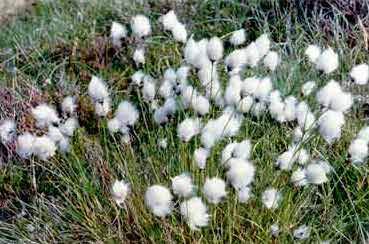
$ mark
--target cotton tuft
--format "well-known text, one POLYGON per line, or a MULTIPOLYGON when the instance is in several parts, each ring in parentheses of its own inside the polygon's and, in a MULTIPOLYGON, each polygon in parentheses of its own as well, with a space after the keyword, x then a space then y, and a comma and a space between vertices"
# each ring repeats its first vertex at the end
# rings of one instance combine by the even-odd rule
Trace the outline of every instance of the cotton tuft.
POLYGON ((321 71, 327 74, 331 73, 337 69, 339 64, 338 57, 338 56, 333 50, 333 49, 329 47, 322 52, 317 59, 316 64, 316 68, 321 71))
POLYGON ((29 158, 33 153, 33 146, 35 138, 34 136, 27 132, 27 133, 20 135, 17 138, 16 150, 19 155, 23 158, 29 158))
POLYGON ((104 81, 99 78, 95 76, 92 76, 91 80, 88 87, 88 93, 90 97, 95 101, 93 102, 102 101, 109 97, 109 92, 107 87, 104 81))
POLYGON ((274 71, 279 64, 280 62, 280 58, 277 52, 273 51, 269 51, 267 55, 265 56, 264 61, 264 65, 272 71, 274 71))
POLYGON ((262 201, 265 207, 269 209, 274 209, 278 208, 280 202, 282 197, 280 192, 277 189, 273 188, 267 188, 262 194, 262 201))
POLYGON ((186 198, 192 196, 194 192, 195 188, 192 179, 190 175, 186 173, 183 173, 183 174, 176 176, 172 178, 171 179, 172 186, 173 192, 177 196, 186 198))
POLYGON ((124 202, 128 195, 130 191, 130 185, 127 183, 123 181, 121 181, 115 180, 115 181, 112 186, 112 190, 111 191, 113 199, 115 200, 118 205, 120 205, 124 202))
POLYGON ((203 188, 203 193, 210 203, 217 204, 223 199, 226 197, 227 193, 225 189, 226 187, 225 181, 219 178, 215 177, 213 178, 206 178, 203 188))
POLYGON ((127 28, 123 25, 117 22, 112 22, 112 24, 110 32, 110 36, 112 40, 113 45, 119 48, 121 47, 121 39, 127 37, 127 28))
POLYGON ((131 18, 131 26, 132 32, 136 37, 141 38, 147 36, 151 34, 151 27, 149 19, 145 16, 143 15, 137 15, 131 18))
POLYGON ((309 45, 305 51, 305 54, 308 58, 311 63, 316 64, 321 53, 321 48, 319 46, 315 45, 309 45))
POLYGON ((59 123, 60 120, 57 113, 55 109, 50 106, 46 104, 42 104, 32 109, 32 114, 36 121, 36 125, 37 127, 42 128, 46 127, 52 124, 59 123))
POLYGON ((62 108, 63 113, 71 115, 74 114, 77 107, 75 99, 75 97, 69 96, 64 98, 62 103, 61 106, 61 110, 62 108))
POLYGON ((196 164, 200 169, 204 169, 206 165, 206 161, 210 153, 208 149, 201 147, 199 148, 197 148, 194 152, 194 161, 196 164))
POLYGON ((237 46, 243 44, 246 40, 246 34, 244 29, 240 29, 238 30, 233 32, 229 40, 232 45, 237 46))
POLYGON ((55 155, 56 150, 56 146, 53 140, 52 140, 47 136, 43 136, 39 137, 35 137, 32 143, 32 150, 34 154, 42 160, 46 161, 46 160, 55 155))
POLYGON ((255 172, 255 168, 253 164, 252 163, 242 159, 236 159, 238 160, 233 159, 229 164, 229 169, 226 173, 227 179, 230 183, 235 189, 240 189, 249 185, 254 180, 255 172))
POLYGON ((294 230, 293 234, 294 238, 301 240, 305 240, 309 238, 310 237, 310 233, 311 231, 310 227, 309 227, 305 225, 302 225, 300 226, 296 229, 294 230))
POLYGON ((145 193, 145 203, 153 213, 155 215, 159 217, 164 217, 168 215, 172 212, 173 207, 173 203, 172 201, 173 197, 169 190, 165 187, 160 185, 154 185, 149 187, 148 187, 145 193))
POLYGON ((301 89, 302 94, 304 95, 302 96, 308 96, 314 91, 316 87, 316 83, 313 81, 307 81, 309 82, 304 83, 301 89))
POLYGON ((210 60, 214 62, 215 61, 217 61, 223 57, 224 47, 223 49, 223 44, 220 38, 216 37, 212 37, 209 41, 207 45, 207 54, 210 60))
POLYGON ((366 64, 360 64, 356 66, 355 66, 351 69, 350 74, 351 77, 357 85, 364 85, 368 83, 369 77, 369 66, 366 64))
POLYGON ((209 217, 208 211, 207 207, 199 197, 194 197, 190 199, 181 203, 180 206, 180 212, 187 222, 191 230, 199 230, 199 228, 204 227, 208 225, 209 217))
POLYGON ((252 195, 251 192, 251 188, 249 187, 244 187, 240 188, 237 192, 237 194, 239 202, 244 203, 245 203, 249 200, 252 195))
POLYGON ((1 143, 5 145, 6 144, 12 141, 16 133, 16 125, 14 121, 12 120, 5 120, 1 123, 0 124, 0 139, 1 143))

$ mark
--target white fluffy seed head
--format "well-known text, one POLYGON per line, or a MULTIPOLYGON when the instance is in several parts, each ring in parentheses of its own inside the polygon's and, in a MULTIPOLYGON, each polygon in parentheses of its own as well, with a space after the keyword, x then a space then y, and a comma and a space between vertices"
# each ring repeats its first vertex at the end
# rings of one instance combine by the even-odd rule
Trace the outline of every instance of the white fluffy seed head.
POLYGON ((122 125, 126 125, 133 126, 137 121, 139 117, 139 113, 135 105, 134 105, 129 101, 122 101, 119 105, 115 113, 115 116, 121 124, 122 125))
POLYGON ((187 39, 187 31, 185 25, 181 23, 177 22, 174 26, 172 30, 172 34, 174 39, 179 42, 184 43, 186 43, 187 39))
POLYGON ((143 81, 143 79, 145 75, 143 71, 141 70, 136 71, 131 77, 131 80, 134 85, 140 86, 143 81))
POLYGON ((339 65, 338 56, 333 50, 333 49, 329 47, 323 51, 319 56, 316 62, 316 68, 321 71, 322 71, 326 74, 328 74, 334 71, 338 68, 339 65))
POLYGON ((200 95, 201 96, 197 96, 192 99, 192 103, 191 104, 194 111, 200 115, 204 115, 208 113, 210 109, 210 103, 208 99, 204 96, 200 95))
POLYGON ((95 101, 93 102, 100 101, 101 101, 109 97, 109 92, 105 82, 96 76, 92 76, 91 80, 88 87, 88 93, 90 97, 95 101))
POLYGON ((172 30, 174 27, 178 22, 177 16, 173 10, 171 10, 164 15, 160 17, 160 22, 163 24, 164 30, 172 30))
POLYGON ((115 116, 114 118, 109 120, 107 124, 108 128, 110 132, 110 133, 114 134, 112 133, 117 133, 119 130, 121 126, 121 125, 119 121, 115 116))
POLYGON ((270 48, 270 43, 271 43, 267 34, 262 34, 262 35, 258 37, 255 41, 256 46, 259 54, 260 58, 264 57, 268 52, 270 48))
POLYGON ((128 195, 130 191, 130 185, 127 183, 123 181, 115 180, 115 181, 112 186, 111 193, 113 198, 116 202, 119 206, 120 205, 124 202, 128 195))
POLYGON ((245 29, 240 29, 238 30, 233 32, 229 40, 232 45, 237 46, 243 44, 246 40, 246 36, 245 29))
POLYGON ((359 138, 353 140, 350 145, 348 151, 350 155, 351 162, 355 164, 360 164, 364 162, 364 161, 368 156, 369 150, 367 141, 359 138))
POLYGON ((316 64, 317 61, 321 53, 321 48, 319 46, 315 45, 309 45, 305 51, 305 54, 308 58, 311 63, 316 64))
POLYGON ((212 37, 209 41, 207 45, 207 54, 210 60, 214 62, 215 61, 217 61, 223 57, 223 54, 224 50, 222 40, 218 37, 212 37))
POLYGON ((201 122, 199 118, 187 118, 178 125, 177 130, 177 134, 180 139, 185 142, 188 142, 194 136, 195 136, 200 133, 201 129, 201 122))
POLYGON ((40 128, 43 128, 52 124, 59 123, 60 120, 57 113, 55 109, 50 106, 46 104, 42 104, 32 109, 32 114, 36 121, 36 126, 40 128))
POLYGON ((158 141, 158 146, 161 148, 166 149, 168 145, 167 138, 160 138, 158 141))
POLYGON ((70 115, 74 113, 77 107, 76 102, 76 101, 75 97, 69 96, 68 96, 64 98, 61 105, 61 110, 62 108, 63 113, 68 114, 70 115))
POLYGON ((34 154, 42 160, 46 160, 49 158, 54 156, 56 151, 56 146, 53 140, 47 136, 43 136, 39 137, 35 137, 32 144, 33 145, 32 150, 34 154))
POLYGON ((108 96, 101 101, 99 101, 95 102, 95 114, 100 117, 104 117, 108 115, 108 114, 111 110, 111 100, 108 96))
POLYGON ((343 113, 341 112, 337 112, 332 110, 328 110, 322 114, 318 121, 319 129, 319 131, 323 138, 330 144, 334 142, 336 140, 340 138, 341 134, 341 129, 345 122, 343 113))
POLYGON ((12 141, 16 134, 16 125, 14 121, 12 120, 4 120, 4 121, 0 123, 0 139, 1 143, 5 145, 6 144, 12 141))
POLYGON ((152 102, 155 98, 156 92, 156 84, 151 80, 145 80, 143 85, 142 90, 143 99, 148 102, 152 102))
POLYGON ((242 159, 233 159, 229 160, 229 169, 226 174, 228 180, 235 189, 240 189, 247 186, 253 181, 255 174, 255 168, 253 164, 252 163, 242 159))
POLYGON ((195 187, 192 180, 191 176, 187 173, 183 173, 183 174, 176 176, 172 178, 171 179, 172 186, 173 192, 177 196, 186 198, 192 196, 194 193, 195 187))
POLYGON ((279 64, 280 62, 280 58, 277 52, 273 51, 269 51, 267 55, 265 57, 263 61, 265 66, 271 70, 272 71, 274 71, 279 64))
POLYGON ((290 178, 291 183, 292 183, 296 186, 303 186, 308 184, 308 182, 306 176, 306 170, 302 168, 298 168, 298 169, 294 171, 291 175, 291 180, 290 178))
POLYGON ((69 137, 73 136, 74 132, 79 126, 78 120, 76 118, 72 117, 70 118, 68 118, 64 123, 59 126, 60 130, 63 134, 64 135, 69 137))
POLYGON ((310 163, 306 168, 306 178, 309 183, 314 184, 322 184, 328 181, 328 179, 326 175, 327 174, 326 170, 322 164, 316 163, 310 163))
POLYGON ((249 187, 243 187, 237 191, 237 194, 239 202, 244 203, 245 203, 249 200, 252 195, 251 192, 251 188, 249 187))
POLYGON ((269 209, 277 209, 282 199, 282 195, 281 194, 277 189, 273 188, 267 188, 262 194, 262 201, 264 206, 269 209))
POLYGON ((204 169, 206 165, 206 161, 210 153, 208 149, 201 147, 199 148, 197 148, 194 152, 194 162, 200 169, 204 169))
POLYGON ((203 188, 203 193, 210 203, 217 204, 224 198, 226 197, 227 193, 225 187, 226 189, 226 186, 225 181, 219 178, 215 177, 213 178, 206 178, 203 188))
POLYGON ((302 95, 304 96, 308 96, 314 91, 316 87, 316 83, 313 81, 307 81, 309 82, 305 82, 301 88, 302 95))
POLYGON ((369 143, 369 126, 365 126, 367 127, 363 127, 359 132, 357 136, 358 139, 362 139, 363 140, 367 143, 369 143))
POLYGON ((153 213, 155 215, 159 217, 164 217, 168 215, 172 212, 173 207, 173 203, 172 201, 173 197, 169 190, 165 187, 160 185, 155 185, 148 187, 148 188, 145 193, 145 203, 153 213))
POLYGON ((353 79, 356 84, 360 85, 364 85, 368 83, 369 77, 369 67, 368 65, 363 63, 355 66, 351 69, 350 74, 351 78, 353 79))
POLYGON ((18 136, 17 139, 16 151, 22 158, 26 158, 30 157, 33 153, 33 145, 35 138, 34 136, 27 132, 27 133, 18 136))
POLYGON ((112 24, 110 32, 110 36, 112 40, 113 45, 119 48, 121 47, 121 39, 127 36, 127 28, 123 25, 117 22, 112 22, 112 24))
POLYGON ((302 225, 300 226, 296 229, 294 230, 293 234, 294 238, 301 240, 304 240, 309 238, 311 230, 311 228, 305 225, 302 225))
POLYGON ((136 37, 141 38, 147 36, 151 34, 151 27, 149 19, 145 16, 143 15, 137 15, 131 18, 131 26, 132 32, 136 37))
POLYGON ((133 59, 137 66, 141 64, 144 64, 145 62, 145 49, 142 47, 140 48, 135 49, 133 56, 133 59))
POLYGON ((180 210, 181 214, 185 219, 192 230, 197 230, 202 227, 208 226, 209 216, 207 208, 207 207, 199 197, 194 197, 190 199, 181 203, 180 206, 180 210))

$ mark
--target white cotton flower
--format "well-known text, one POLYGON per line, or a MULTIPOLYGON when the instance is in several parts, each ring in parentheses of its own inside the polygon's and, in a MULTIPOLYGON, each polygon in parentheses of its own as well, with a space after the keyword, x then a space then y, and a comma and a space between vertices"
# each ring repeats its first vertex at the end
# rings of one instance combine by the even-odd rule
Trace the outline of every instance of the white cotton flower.
POLYGON ((108 128, 110 133, 114 133, 118 132, 121 126, 120 122, 119 121, 115 116, 114 118, 109 120, 107 124, 108 128))
POLYGON ((164 15, 160 17, 160 22, 163 24, 164 30, 172 30, 174 27, 178 22, 177 16, 173 10, 171 10, 164 15))
POLYGON ((298 152, 297 153, 297 160, 300 165, 304 165, 309 161, 310 157, 310 156, 307 150, 303 148, 301 150, 300 148, 298 152))
POLYGON ((174 69, 170 68, 169 68, 165 70, 164 75, 164 80, 166 80, 174 83, 177 78, 176 71, 174 69))
POLYGON ((239 202, 244 203, 245 203, 249 200, 252 195, 251 192, 251 188, 249 187, 243 187, 239 189, 238 188, 237 194, 239 202))
POLYGON ((332 110, 338 111, 345 112, 349 111, 353 104, 353 98, 350 92, 342 92, 337 96, 332 98, 330 106, 332 110))
POLYGON ((201 147, 199 148, 197 148, 194 152, 194 161, 196 164, 200 169, 204 169, 206 165, 206 161, 210 153, 208 149, 201 147))
POLYGON ((32 114, 36 121, 36 126, 40 128, 42 128, 52 124, 59 123, 60 120, 57 113, 55 109, 50 106, 46 104, 42 104, 32 109, 32 114))
POLYGON ((239 158, 245 159, 249 159, 250 157, 252 144, 251 146, 251 141, 246 139, 238 143, 237 144, 234 149, 233 152, 234 157, 239 158))
POLYGON ((208 122, 203 129, 201 135, 201 142, 204 147, 208 149, 209 149, 214 146, 215 143, 222 138, 223 133, 223 129, 220 129, 218 125, 218 121, 216 120, 209 120, 208 122))
POLYGON ((254 103, 254 100, 252 96, 248 96, 244 97, 241 96, 241 100, 240 100, 237 108, 239 112, 244 113, 248 113, 252 107, 254 103))
POLYGON ((328 179, 326 175, 327 174, 326 170, 323 166, 322 164, 316 163, 310 163, 306 168, 306 178, 309 183, 316 184, 322 184, 328 181, 328 179))
POLYGON ((142 15, 137 15, 131 18, 131 27, 133 35, 134 35, 139 38, 141 38, 147 36, 151 34, 151 27, 149 19, 146 16, 142 15))
POLYGON ((331 105, 332 101, 335 97, 339 97, 342 92, 341 85, 340 87, 339 83, 333 80, 330 80, 328 83, 317 92, 316 97, 317 101, 322 105, 326 107, 328 107, 331 105))
POLYGON ((226 145, 222 151, 221 158, 221 164, 227 167, 227 161, 235 157, 234 154, 234 150, 236 147, 238 143, 236 142, 231 142, 226 145))
POLYGON ((200 115, 204 115, 208 113, 210 109, 210 103, 208 99, 204 96, 200 95, 201 96, 194 97, 191 104, 194 111, 200 115))
POLYGON ((68 96, 64 98, 61 105, 61 110, 62 108, 63 113, 68 114, 70 115, 74 113, 77 107, 75 99, 75 97, 69 96, 68 96))
POLYGON ((326 74, 328 74, 332 72, 337 69, 339 65, 338 56, 333 50, 333 49, 329 47, 323 51, 319 56, 316 62, 316 68, 321 71, 322 71, 326 74))
POLYGON ((302 168, 298 168, 297 170, 292 173, 290 181, 296 186, 303 186, 308 184, 309 182, 307 181, 306 174, 306 170, 302 168))
POLYGON ((184 173, 182 174, 171 178, 173 193, 178 196, 186 198, 192 196, 194 192, 195 188, 192 179, 190 175, 186 173, 184 173))
POLYGON ((143 81, 143 79, 145 75, 143 71, 141 70, 136 71, 131 77, 131 80, 134 85, 140 86, 143 81))
POLYGON ((33 145, 32 150, 34 154, 42 160, 46 160, 49 158, 54 156, 56 151, 56 146, 53 140, 47 136, 43 136, 39 137, 35 137, 32 144, 33 145))
POLYGON ((49 126, 47 135, 50 139, 56 143, 57 143, 63 139, 64 137, 64 136, 58 127, 53 126, 49 126))
POLYGON ((181 66, 181 67, 177 69, 176 74, 177 80, 179 80, 180 84, 185 85, 187 83, 187 79, 190 71, 190 67, 188 66, 181 66))
POLYGON ((255 89, 254 96, 258 98, 264 101, 268 99, 269 95, 271 92, 273 88, 273 85, 271 79, 268 77, 264 77, 264 78, 260 80, 256 90, 255 89))
POLYGON ((209 41, 207 45, 207 53, 210 60, 214 62, 215 61, 217 61, 223 57, 224 47, 223 49, 223 44, 220 38, 218 37, 212 37, 209 41))
POLYGON ((226 57, 224 62, 227 68, 227 71, 231 73, 232 74, 236 74, 240 72, 243 67, 247 64, 248 60, 248 54, 246 50, 247 49, 237 49, 233 51, 226 57))
POLYGON ((167 138, 162 138, 158 140, 158 146, 164 149, 166 149, 168 145, 167 138))
POLYGON ((315 45, 309 45, 305 51, 305 54, 308 58, 311 63, 316 64, 317 61, 321 53, 321 48, 319 46, 315 45))
POLYGON ((267 34, 262 34, 262 35, 258 37, 255 41, 255 42, 259 55, 260 58, 264 57, 269 51, 270 47, 270 42, 269 38, 267 34))
POLYGON ((135 49, 133 56, 133 59, 137 66, 141 64, 144 64, 145 62, 145 49, 142 47, 140 48, 135 49))
POLYGON ((188 142, 194 136, 195 136, 200 133, 201 129, 201 122, 199 118, 187 118, 178 125, 177 130, 177 134, 180 139, 185 142, 188 142))
POLYGON ((253 181, 255 174, 255 169, 254 165, 250 162, 245 160, 240 159, 236 160, 232 160, 232 162, 229 162, 229 169, 226 173, 227 178, 228 180, 235 189, 240 189, 247 186, 253 181))
POLYGON ((363 140, 367 143, 369 143, 369 126, 365 126, 367 127, 363 127, 359 132, 357 136, 358 139, 362 139, 363 140))
POLYGON ((256 67, 261 59, 263 57, 259 51, 259 49, 255 42, 251 42, 244 50, 245 50, 246 60, 247 65, 248 65, 251 67, 256 67))
POLYGON ((173 207, 173 203, 172 201, 173 197, 168 188, 165 187, 160 185, 155 185, 148 187, 145 193, 145 203, 149 209, 153 212, 153 214, 159 217, 164 217, 168 215, 172 212, 173 207))
POLYGON ((127 36, 127 28, 123 25, 117 22, 112 22, 112 24, 110 32, 110 36, 112 40, 113 45, 119 48, 121 47, 121 39, 127 36))
POLYGON ((358 138, 359 139, 354 139, 351 143, 348 150, 349 154, 350 154, 352 163, 356 164, 360 164, 368 157, 369 151, 368 144, 365 140, 358 138))
POLYGON ((277 189, 273 188, 267 188, 262 194, 262 201, 264 206, 269 209, 274 209, 278 208, 279 204, 280 203, 282 199, 282 195, 281 194, 277 189))
POLYGON ((170 115, 174 114, 177 110, 177 103, 175 99, 176 98, 171 97, 167 99, 166 100, 164 103, 163 107, 168 115, 170 115))
POLYGON ((232 45, 237 46, 243 44, 246 40, 246 36, 245 29, 240 29, 238 30, 233 32, 229 40, 232 45))
POLYGON ((101 101, 109 97, 109 92, 107 87, 104 81, 99 78, 95 76, 92 76, 91 80, 88 87, 88 93, 91 98, 96 102, 97 101, 101 101))
POLYGON ((293 130, 292 134, 293 142, 296 143, 303 141, 304 137, 304 133, 300 127, 298 126, 293 130))
POLYGON ((112 188, 111 193, 113 198, 118 205, 120 205, 124 202, 128 195, 130 191, 130 184, 123 181, 115 180, 112 186, 112 188))
POLYGON ((303 101, 299 103, 296 108, 296 116, 298 123, 299 126, 304 133, 307 130, 309 130, 315 127, 316 123, 316 119, 314 114, 310 111, 310 109, 308 105, 305 101, 303 101))
POLYGON ((224 95, 225 103, 228 105, 238 106, 239 103, 241 99, 241 89, 242 83, 241 79, 239 75, 234 75, 230 77, 229 82, 226 88, 224 95))
POLYGON ((223 199, 226 197, 227 193, 225 189, 226 187, 225 181, 219 178, 215 177, 213 178, 206 178, 203 188, 203 193, 210 203, 217 204, 223 199))
POLYGON ((174 90, 174 85, 173 81, 168 80, 164 80, 161 84, 158 91, 160 96, 164 98, 174 97, 173 96, 175 95, 174 90))
POLYGON ((172 34, 174 39, 179 42, 186 43, 187 39, 187 32, 186 28, 184 24, 178 22, 178 23, 175 24, 172 30, 172 34))
POLYGON ((187 42, 184 50, 185 58, 186 62, 193 65, 195 67, 199 69, 211 66, 211 62, 208 57, 207 52, 207 48, 208 40, 206 39, 201 39, 201 40, 197 42, 192 39, 192 36, 187 42))
POLYGON ((34 136, 27 132, 27 133, 18 136, 17 139, 16 151, 22 158, 26 158, 30 157, 33 153, 33 145, 35 138, 34 136))
POLYGON ((14 137, 16 133, 16 125, 14 121, 12 120, 5 120, 1 123, 0 124, 0 139, 1 143, 5 145, 6 144, 10 142, 14 137))
POLYGON ((279 155, 276 161, 276 165, 282 170, 291 170, 294 163, 296 162, 297 158, 297 152, 295 147, 291 147, 286 151, 279 155))
POLYGON ((64 153, 69 152, 70 148, 70 139, 67 137, 63 137, 57 144, 60 151, 64 153))
POLYGON ((337 112, 332 110, 328 110, 322 114, 318 121, 319 129, 319 131, 323 138, 330 144, 341 137, 341 129, 345 122, 343 113, 341 112, 337 112))
POLYGON ((271 70, 272 71, 274 71, 279 64, 280 62, 280 58, 277 52, 273 51, 269 51, 267 55, 265 57, 263 63, 264 61, 264 66, 265 66, 271 70))
POLYGON ((204 227, 208 225, 209 217, 208 211, 207 207, 199 197, 194 197, 190 199, 181 203, 180 206, 180 210, 181 214, 185 219, 192 230, 197 230, 201 227, 204 227))
POLYGON ((313 81, 307 81, 309 82, 305 82, 301 88, 302 95, 304 96, 308 96, 314 91, 316 87, 316 83, 313 81))
POLYGON ((283 112, 285 117, 287 121, 292 121, 296 119, 297 98, 296 100, 296 98, 292 96, 289 96, 285 99, 284 104, 285 102, 284 110, 283 112))
POLYGON ((276 224, 272 224, 270 227, 270 232, 272 236, 277 236, 279 233, 280 232, 279 225, 275 223, 276 224))
POLYGON ((100 117, 105 117, 111 110, 111 100, 108 96, 107 98, 105 98, 101 101, 99 101, 95 102, 95 114, 100 117))
POLYGON ((305 225, 302 225, 300 226, 296 229, 294 230, 293 235, 296 239, 303 240, 308 239, 310 235, 311 229, 311 228, 305 225))
POLYGON ((367 64, 363 63, 355 66, 351 69, 350 74, 351 78, 353 79, 356 84, 360 85, 364 85, 368 83, 369 77, 369 67, 367 64))
POLYGON ((146 101, 153 101, 155 99, 156 91, 156 85, 153 81, 149 80, 145 80, 143 84, 142 91, 143 99, 146 101))
POLYGON ((64 123, 60 125, 60 131, 65 135, 69 137, 73 136, 74 131, 79 127, 79 124, 77 119, 73 117, 69 118, 64 122, 64 123))
POLYGON ((164 107, 161 107, 157 108, 154 112, 154 116, 153 114, 154 121, 158 124, 162 124, 168 122, 169 118, 168 116, 169 116, 168 112, 167 111, 164 107))
POLYGON ((136 107, 137 106, 133 105, 130 101, 122 101, 119 105, 115 113, 115 116, 122 125, 124 125, 133 126, 137 121, 139 117, 139 112, 136 107))

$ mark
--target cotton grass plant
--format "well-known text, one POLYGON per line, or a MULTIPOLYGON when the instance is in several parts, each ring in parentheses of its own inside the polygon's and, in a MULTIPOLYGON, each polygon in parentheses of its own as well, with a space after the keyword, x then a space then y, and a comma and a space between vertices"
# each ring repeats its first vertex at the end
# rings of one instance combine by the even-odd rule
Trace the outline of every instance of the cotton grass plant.
MULTIPOLYGON (((367 171, 365 143, 350 145, 350 141, 366 138, 364 132, 358 132, 365 124, 357 121, 349 92, 343 84, 326 89, 331 80, 359 79, 352 70, 356 62, 343 61, 343 55, 349 52, 342 43, 331 41, 327 47, 319 36, 311 36, 312 40, 304 40, 302 29, 291 37, 289 51, 272 26, 262 20, 258 20, 258 32, 253 39, 248 30, 239 32, 241 19, 228 18, 217 25, 210 13, 216 13, 214 5, 203 3, 198 5, 200 18, 189 19, 185 13, 191 9, 168 11, 153 7, 152 14, 139 7, 129 15, 105 6, 98 15, 98 25, 90 27, 84 21, 73 23, 82 29, 95 28, 95 34, 107 37, 109 45, 115 46, 116 56, 111 61, 111 66, 96 70, 81 63, 77 65, 79 90, 60 89, 66 93, 59 101, 44 101, 31 107, 37 128, 31 130, 19 129, 21 123, 18 118, 13 125, 5 121, 1 125, 5 130, 1 137, 8 151, 18 132, 16 152, 27 160, 13 159, 2 174, 7 197, 11 188, 15 196, 7 209, 20 213, 2 223, 0 230, 7 239, 20 239, 44 242, 53 241, 89 240, 94 241, 190 242, 202 240, 206 242, 252 242, 277 240, 284 242, 301 239, 318 242, 324 240, 338 241, 365 240, 368 211, 366 207, 365 178, 367 171), (28 200, 20 195, 29 184, 30 174, 28 165, 31 160, 35 165, 35 174, 38 186, 35 196, 28 200), (321 46, 315 60, 304 54, 311 43, 321 46), (61 150, 60 142, 65 136, 70 142, 69 150, 61 150), (137 50, 144 46, 145 51, 137 59, 137 50), (80 125, 66 121, 77 117, 80 125), (315 86, 302 86, 313 79, 315 86), (83 79, 81 71, 87 72, 89 77, 83 79)), ((90 7, 85 4, 75 16, 82 16, 88 23, 92 17, 85 14, 101 5, 97 2, 90 7)), ((243 6, 229 2, 225 7, 237 17, 243 6)), ((34 78, 29 72, 29 67, 20 65, 20 74, 34 78)), ((247 7, 262 15, 266 13, 250 2, 247 7)), ((94 38, 90 29, 80 34, 94 38)), ((52 86, 45 86, 45 93, 51 93, 52 86)), ((42 61, 33 61, 29 64, 36 67, 42 61)))

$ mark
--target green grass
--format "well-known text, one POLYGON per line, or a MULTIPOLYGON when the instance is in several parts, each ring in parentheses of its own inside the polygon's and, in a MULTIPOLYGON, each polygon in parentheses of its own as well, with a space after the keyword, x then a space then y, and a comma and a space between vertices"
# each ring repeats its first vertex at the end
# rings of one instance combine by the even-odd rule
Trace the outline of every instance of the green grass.
MULTIPOLYGON (((368 60, 359 28, 353 25, 353 37, 340 33, 341 25, 332 24, 331 35, 324 33, 317 23, 322 16, 316 13, 309 18, 299 15, 293 4, 282 4, 278 1, 263 1, 251 0, 244 4, 239 1, 188 1, 186 5, 162 4, 151 1, 144 4, 126 4, 122 1, 63 1, 41 2, 35 9, 33 14, 18 18, 0 29, 0 87, 7 87, 14 91, 17 101, 27 100, 23 92, 31 86, 36 87, 44 94, 52 94, 43 99, 55 104, 65 95, 78 95, 81 100, 87 101, 86 89, 91 75, 96 74, 104 78, 111 88, 114 109, 122 99, 131 99, 140 109, 140 123, 135 127, 132 145, 123 144, 119 135, 109 135, 105 119, 98 120, 91 115, 86 104, 82 102, 85 111, 80 111, 81 128, 74 134, 72 151, 66 155, 59 155, 46 162, 35 160, 38 191, 33 193, 31 183, 31 162, 12 158, 0 167, 0 242, 8 243, 14 241, 44 243, 96 242, 113 243, 125 242, 152 243, 196 242, 203 243, 269 243, 273 241, 284 243, 293 241, 293 230, 303 223, 313 228, 309 243, 327 239, 336 242, 362 242, 368 238, 369 222, 368 164, 354 168, 347 160, 347 148, 352 139, 365 122, 359 105, 347 116, 342 138, 330 147, 316 134, 303 145, 315 156, 328 160, 334 168, 328 184, 296 188, 289 183, 290 174, 274 169, 275 158, 288 147, 293 126, 288 124, 280 125, 267 115, 257 118, 246 116, 241 131, 233 140, 252 139, 252 159, 258 171, 252 189, 254 196, 245 204, 238 203, 234 190, 228 186, 228 198, 219 205, 208 205, 211 218, 209 226, 195 233, 189 229, 177 210, 171 216, 162 219, 154 217, 144 204, 143 197, 146 188, 152 184, 170 185, 170 178, 186 171, 191 172, 199 191, 207 176, 225 176, 219 162, 220 151, 230 139, 222 140, 212 151, 205 170, 200 170, 193 166, 192 159, 193 152, 200 144, 199 137, 186 144, 180 142, 176 134, 176 126, 192 111, 179 111, 170 123, 160 127, 154 123, 149 108, 134 91, 126 90, 129 80, 135 69, 131 59, 133 47, 127 46, 114 56, 108 56, 109 44, 106 40, 112 20, 127 23, 133 14, 144 13, 152 20, 154 33, 147 40, 148 48, 144 70, 158 79, 166 68, 180 66, 182 45, 174 42, 168 33, 161 32, 159 23, 153 21, 173 5, 176 9, 180 19, 196 37, 224 36, 241 27, 247 27, 248 42, 266 31, 270 33, 275 43, 273 48, 282 54, 283 63, 272 77, 275 86, 285 95, 294 94, 300 98, 299 88, 306 80, 315 80, 321 85, 332 79, 345 81, 352 64, 368 60), (319 75, 304 58, 303 53, 309 43, 333 46, 340 54, 340 69, 331 75, 319 75), (118 208, 110 195, 111 184, 117 178, 130 182, 132 190, 123 208, 118 208), (273 212, 263 208, 260 195, 269 185, 282 190, 284 197, 279 208, 273 212), (279 224, 282 232, 276 239, 270 235, 269 228, 274 222, 279 224), (157 147, 157 139, 168 138, 168 148, 164 150, 157 147), (357 42, 353 48, 347 44, 352 38, 357 42), (45 79, 50 79, 52 84, 44 85, 45 79)), ((337 23, 345 22, 345 17, 338 11, 332 11, 337 23)), ((254 70, 247 70, 247 74, 268 74, 262 67, 254 70)), ((214 109, 204 120, 216 117, 220 112, 214 109)), ((318 106, 310 97, 309 104, 317 110, 318 106)), ((0 108, 0 117, 9 116, 0 108)), ((223 83, 227 79, 223 73, 223 83)))

